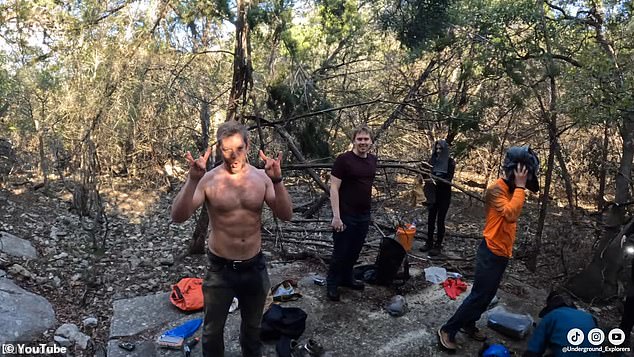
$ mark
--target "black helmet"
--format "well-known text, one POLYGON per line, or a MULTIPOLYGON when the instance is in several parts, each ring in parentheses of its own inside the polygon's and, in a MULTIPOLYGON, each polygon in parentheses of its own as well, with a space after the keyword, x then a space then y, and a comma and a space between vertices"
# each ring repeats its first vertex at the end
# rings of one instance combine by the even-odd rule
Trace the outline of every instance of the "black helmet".
POLYGON ((539 192, 539 181, 538 179, 540 162, 536 153, 528 146, 515 146, 508 149, 505 156, 503 167, 507 177, 511 177, 518 164, 524 165, 527 169, 529 174, 527 179, 526 188, 533 192, 539 192))

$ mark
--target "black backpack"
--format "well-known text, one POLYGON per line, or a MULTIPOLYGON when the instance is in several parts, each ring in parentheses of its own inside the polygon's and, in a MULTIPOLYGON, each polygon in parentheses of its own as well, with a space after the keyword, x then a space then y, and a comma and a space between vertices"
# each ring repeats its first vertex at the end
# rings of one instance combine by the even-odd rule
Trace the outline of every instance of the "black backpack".
MULTIPOLYGON (((391 285, 396 277, 397 279, 397 274, 406 256, 406 252, 402 245, 397 240, 387 237, 389 238, 383 238, 378 256, 375 264, 377 269, 375 278, 378 285, 391 285)), ((404 273, 402 277, 404 281, 409 278, 409 267, 406 260, 404 268, 404 273)))
POLYGON ((283 336, 289 337, 292 339, 298 339, 302 334, 304 332, 307 315, 302 309, 295 307, 283 307, 276 304, 272 304, 268 311, 263 316, 261 327, 261 336, 262 340, 275 340, 280 338, 283 336))
POLYGON ((409 264, 406 255, 406 251, 399 242, 392 238, 386 237, 382 241, 378 255, 375 264, 363 265, 355 267, 353 273, 355 279, 364 281, 370 284, 386 286, 392 285, 395 279, 402 280, 401 284, 405 282, 409 277, 409 264), (402 264, 404 268, 402 274, 398 274, 402 264))

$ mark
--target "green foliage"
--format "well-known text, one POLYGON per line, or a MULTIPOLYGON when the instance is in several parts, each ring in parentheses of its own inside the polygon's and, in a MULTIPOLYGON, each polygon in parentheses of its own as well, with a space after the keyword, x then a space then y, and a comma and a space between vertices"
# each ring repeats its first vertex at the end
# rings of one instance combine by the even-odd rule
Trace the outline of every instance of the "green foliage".
POLYGON ((452 2, 451 0, 397 0, 388 4, 381 17, 384 28, 393 31, 402 45, 415 53, 419 53, 433 45, 439 50, 451 44, 451 33, 449 30, 451 25, 450 16, 448 9, 452 2))
MULTIPOLYGON (((378 128, 405 98, 408 103, 384 135, 386 156, 417 156, 416 150, 402 152, 402 143, 430 136, 454 135, 455 155, 473 156, 474 148, 490 147, 490 157, 497 156, 498 146, 513 141, 546 143, 538 121, 539 108, 534 89, 548 99, 544 77, 556 75, 560 98, 557 108, 563 123, 573 122, 583 135, 595 131, 601 122, 619 123, 624 112, 633 108, 634 59, 631 2, 616 0, 602 2, 608 10, 604 30, 619 55, 619 74, 587 25, 563 19, 546 5, 546 32, 541 29, 539 5, 533 0, 381 0, 370 3, 357 0, 318 0, 310 3, 291 0, 251 1, 247 18, 252 31, 253 86, 242 112, 256 111, 264 117, 277 120, 379 98, 378 102, 294 120, 285 126, 308 158, 325 158, 349 145, 343 133, 362 122, 378 128), (438 62, 414 95, 407 95, 431 59, 438 62), (582 63, 581 69, 559 58, 546 58, 546 39, 550 40, 553 53, 582 63)), ((235 3, 222 0, 177 0, 162 13, 161 2, 128 3, 112 14, 113 4, 94 0, 59 4, 50 0, 0 2, 0 85, 0 109, 9 101, 10 106, 0 125, 0 130, 32 139, 35 119, 61 139, 70 150, 95 121, 93 136, 105 168, 124 163, 130 168, 143 168, 181 157, 182 149, 193 148, 199 139, 202 102, 207 104, 213 124, 223 120, 232 76, 234 38, 225 21, 235 21, 235 3)), ((576 1, 574 8, 585 9, 587 2, 576 1)))
POLYGON ((325 158, 330 156, 330 150, 328 142, 325 141, 326 135, 322 122, 316 118, 312 118, 307 121, 305 125, 303 125, 298 136, 298 141, 302 151, 306 157, 316 159, 325 158))
POLYGON ((357 0, 315 0, 318 6, 318 10, 326 41, 327 44, 335 43, 355 32, 361 27, 363 22, 358 10, 358 4, 357 0))
POLYGON ((459 139, 455 140, 452 144, 452 149, 454 158, 458 159, 462 157, 467 157, 471 151, 475 148, 484 147, 496 147, 501 144, 499 136, 494 133, 478 133, 478 135, 470 136, 465 139, 459 139))
MULTIPOLYGON (((320 101, 309 93, 294 93, 292 88, 283 83, 278 83, 270 86, 268 90, 267 109, 273 112, 275 117, 281 117, 281 119, 289 119, 293 116, 297 116, 311 111, 311 109, 317 111, 331 108, 331 103, 320 101)), ((324 158, 330 156, 330 149, 329 144, 326 139, 328 137, 326 128, 330 121, 328 115, 323 116, 315 116, 299 121, 294 121, 288 124, 287 129, 296 136, 303 154, 309 158, 324 158)))
POLYGON ((275 117, 289 118, 294 111, 299 99, 293 94, 291 88, 285 84, 281 83, 277 83, 270 86, 268 90, 267 108, 273 112, 275 117))
POLYGON ((176 10, 183 22, 187 24, 191 23, 203 18, 220 19, 226 19, 234 22, 236 16, 230 9, 228 1, 224 0, 181 0, 175 3, 176 10))

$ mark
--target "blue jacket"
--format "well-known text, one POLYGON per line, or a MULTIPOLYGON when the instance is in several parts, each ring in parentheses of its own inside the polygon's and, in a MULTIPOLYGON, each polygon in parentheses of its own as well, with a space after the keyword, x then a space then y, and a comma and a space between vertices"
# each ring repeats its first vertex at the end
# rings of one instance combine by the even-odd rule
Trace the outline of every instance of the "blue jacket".
POLYGON ((588 332, 597 326, 596 322, 593 316, 586 312, 569 307, 560 307, 551 311, 544 316, 536 328, 529 341, 526 356, 542 356, 548 347, 551 353, 556 357, 574 357, 572 356, 597 357, 601 356, 599 352, 572 352, 563 353, 561 349, 565 346, 573 346, 568 342, 567 337, 568 331, 574 328, 578 328, 584 332, 583 341, 578 347, 597 347, 589 343, 588 338, 588 332))

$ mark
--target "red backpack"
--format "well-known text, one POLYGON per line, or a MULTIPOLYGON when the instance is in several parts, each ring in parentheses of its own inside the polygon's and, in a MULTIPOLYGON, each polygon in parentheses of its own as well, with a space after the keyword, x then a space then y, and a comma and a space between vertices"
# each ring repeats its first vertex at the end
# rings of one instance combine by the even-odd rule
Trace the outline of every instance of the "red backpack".
POLYGON ((172 286, 172 292, 170 295, 170 300, 175 306, 184 311, 196 311, 202 309, 204 306, 204 299, 202 289, 202 278, 183 278, 176 284, 172 286))

